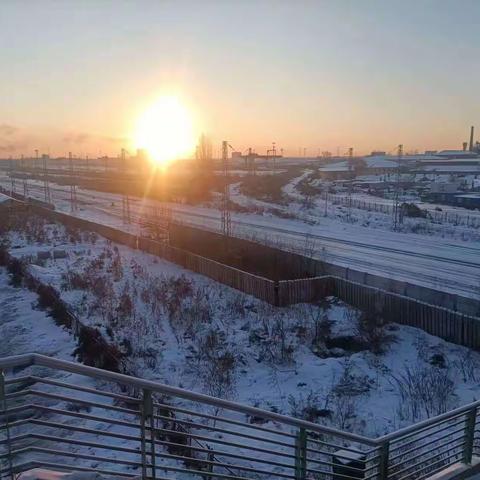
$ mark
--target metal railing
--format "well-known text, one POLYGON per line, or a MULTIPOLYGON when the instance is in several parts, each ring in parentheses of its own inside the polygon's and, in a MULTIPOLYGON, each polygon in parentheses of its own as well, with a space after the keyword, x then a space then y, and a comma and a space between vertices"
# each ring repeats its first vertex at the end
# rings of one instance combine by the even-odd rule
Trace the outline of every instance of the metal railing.
POLYGON ((149 381, 35 354, 0 358, 0 478, 15 478, 16 474, 40 467, 63 471, 90 471, 122 478, 137 477, 165 480, 177 479, 291 479, 295 480, 390 479, 423 479, 457 462, 471 463, 472 457, 478 450, 478 432, 477 402, 377 439, 357 435, 268 411, 149 381))

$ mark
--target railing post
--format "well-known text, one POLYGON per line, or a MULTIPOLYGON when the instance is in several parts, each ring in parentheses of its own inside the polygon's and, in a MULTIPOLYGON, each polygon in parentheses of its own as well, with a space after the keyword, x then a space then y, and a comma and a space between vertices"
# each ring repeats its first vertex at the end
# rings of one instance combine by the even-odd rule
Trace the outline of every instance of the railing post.
POLYGON ((7 440, 8 460, 9 467, 11 480, 15 480, 15 477, 13 469, 12 449, 8 419, 7 408, 6 393, 5 380, 5 376, 4 371, 0 368, 0 407, 5 419, 5 427, 7 440))
POLYGON ((306 480, 307 462, 307 433, 305 428, 300 428, 296 434, 295 447, 295 480, 306 480))
POLYGON ((150 441, 151 447, 150 451, 151 473, 151 477, 155 480, 156 476, 155 455, 155 440, 153 403, 151 390, 143 389, 143 400, 141 406, 141 443, 142 465, 142 479, 146 479, 148 477, 147 472, 147 421, 150 420, 150 441))
POLYGON ((478 408, 474 407, 467 411, 466 416, 465 422, 464 441, 463 458, 463 462, 467 464, 471 464, 472 460, 473 453, 474 435, 477 409, 478 408))
POLYGON ((378 480, 387 480, 389 472, 389 441, 384 441, 380 446, 379 470, 378 480))

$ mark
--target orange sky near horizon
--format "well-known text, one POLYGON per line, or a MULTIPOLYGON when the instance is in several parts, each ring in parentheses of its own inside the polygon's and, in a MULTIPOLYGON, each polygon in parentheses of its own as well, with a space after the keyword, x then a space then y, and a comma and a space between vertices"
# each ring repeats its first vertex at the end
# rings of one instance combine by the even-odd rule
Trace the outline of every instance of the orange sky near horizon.
POLYGON ((265 0, 258 2, 157 2, 145 0, 139 2, 86 0, 82 2, 41 0, 33 2, 3 2, 0 6, 0 43, 10 46, 0 51, 3 74, 0 79, 0 158, 33 155, 34 148, 57 157, 71 151, 78 156, 117 155, 121 148, 134 149, 135 125, 144 110, 164 92, 174 92, 188 108, 196 136, 203 132, 211 137, 217 149, 225 138, 239 151, 251 147, 262 153, 276 141, 277 150, 284 149, 284 154, 314 156, 323 150, 344 154, 350 146, 360 155, 375 150, 393 151, 400 142, 407 152, 460 147, 468 138, 470 125, 480 122, 477 98, 480 66, 477 61, 480 30, 475 26, 480 14, 480 2, 463 0, 460 8, 455 0, 386 2, 380 0, 297 2, 265 0))

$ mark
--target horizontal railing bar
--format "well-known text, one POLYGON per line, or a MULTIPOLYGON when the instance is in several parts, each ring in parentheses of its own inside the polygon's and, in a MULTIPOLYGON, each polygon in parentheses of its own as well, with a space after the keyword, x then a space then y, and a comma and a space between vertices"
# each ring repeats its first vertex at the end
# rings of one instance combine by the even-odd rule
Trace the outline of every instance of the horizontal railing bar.
POLYGON ((100 396, 104 396, 132 403, 136 403, 140 404, 141 400, 137 398, 106 391, 72 384, 55 380, 33 376, 29 377, 36 383, 40 383, 45 384, 58 386, 63 388, 85 392, 100 396))
POLYGON ((261 431, 272 433, 278 435, 287 436, 292 438, 296 438, 295 435, 268 428, 250 424, 227 418, 208 414, 195 412, 181 407, 172 406, 165 404, 158 403, 154 402, 155 407, 165 408, 174 411, 182 413, 190 414, 196 416, 222 422, 241 426, 245 428, 249 428, 261 431))
MULTIPOLYGON (((35 407, 34 405, 29 403, 30 404, 25 404, 14 407, 7 408, 6 410, 2 410, 1 414, 0 412, 0 417, 11 416, 9 415, 14 414, 18 412, 22 412, 26 410, 28 410, 35 407)), ((4 422, 0 424, 2 425, 2 426, 6 424, 4 422)))
POLYGON ((6 393, 5 395, 5 399, 10 400, 8 399, 18 398, 26 395, 26 390, 20 390, 16 392, 6 393))
POLYGON ((226 429, 210 426, 205 425, 201 425, 191 422, 187 420, 175 419, 159 415, 154 415, 154 419, 161 419, 166 420, 173 423, 178 423, 183 425, 187 425, 201 430, 205 430, 227 434, 262 442, 282 446, 289 448, 293 448, 295 447, 292 442, 291 444, 278 441, 279 440, 273 440, 262 438, 247 434, 238 432, 237 431, 233 432, 226 429))
MULTIPOLYGON (((29 423, 56 428, 64 429, 70 431, 79 431, 79 432, 112 437, 133 441, 141 441, 141 436, 136 437, 131 435, 88 428, 51 422, 38 419, 31 419, 29 423)), ((209 442, 243 449, 252 450, 258 452, 294 459, 296 455, 285 453, 272 451, 262 448, 249 446, 223 440, 190 433, 167 430, 155 428, 155 431, 160 431, 188 437, 209 442)), ((145 442, 150 443, 150 439, 147 438, 145 442)), ((155 442, 159 442, 163 440, 156 439, 155 442)))
MULTIPOLYGON (((247 456, 226 452, 222 450, 218 450, 206 448, 190 446, 186 446, 178 443, 165 441, 166 440, 155 439, 155 444, 158 444, 184 448, 190 450, 197 451, 205 453, 241 459, 257 463, 261 463, 287 468, 295 468, 294 466, 274 461, 247 457, 247 456)), ((294 459, 295 457, 293 454, 290 458, 294 459)))
MULTIPOLYGON (((352 480, 352 476, 339 473, 335 473, 332 471, 327 471, 315 469, 307 468, 307 472, 324 475, 330 475, 333 479, 338 478, 349 480, 352 480)), ((351 467, 350 466, 346 467, 346 468, 350 469, 351 467)))
MULTIPOLYGON (((438 457, 442 455, 445 455, 453 450, 463 447, 464 443, 465 442, 463 442, 458 445, 453 446, 446 450, 436 454, 427 459, 423 460, 412 465, 406 467, 402 469, 396 471, 395 474, 398 475, 412 469, 417 467, 438 457)), ((426 466, 419 470, 421 470, 428 467, 428 465, 426 466)), ((459 451, 456 455, 460 454, 463 452, 459 451)), ((410 459, 406 460, 410 462, 410 459)), ((418 455, 417 457, 414 458, 418 458, 418 455)))
MULTIPOLYGON (((245 405, 193 392, 183 389, 162 384, 147 380, 134 378, 123 374, 99 369, 36 354, 24 356, 23 362, 32 361, 38 365, 85 375, 91 377, 110 381, 156 392, 175 396, 189 400, 207 404, 260 417, 269 419, 300 428, 303 428, 321 433, 328 433, 346 439, 373 446, 378 444, 377 440, 327 427, 303 420, 245 405)), ((11 357, 0 361, 0 368, 6 364, 16 363, 11 357)), ((21 357, 15 360, 21 364, 21 357)))
MULTIPOLYGON (((418 477, 414 480, 421 480, 428 479, 432 478, 435 474, 452 466, 460 462, 454 461, 455 462, 450 462, 446 465, 441 464, 441 459, 440 461, 433 463, 440 463, 439 466, 433 470, 430 470, 419 477, 418 477)), ((449 460, 456 455, 454 453, 452 456, 447 458, 447 460, 449 460)))
POLYGON ((288 458, 295 458, 295 455, 281 452, 277 452, 269 450, 259 447, 255 447, 245 444, 240 444, 220 439, 213 437, 209 437, 202 435, 187 432, 175 431, 157 428, 155 428, 155 431, 169 434, 171 433, 182 436, 187 437, 194 439, 206 441, 211 443, 215 443, 254 451, 283 457, 288 458))
POLYGON ((480 400, 477 401, 431 418, 396 431, 377 438, 377 441, 381 443, 387 441, 392 442, 400 438, 403 438, 412 433, 422 431, 430 427, 444 422, 459 416, 480 405, 480 400))
MULTIPOLYGON (((463 433, 464 431, 464 427, 461 428, 456 430, 457 431, 447 433, 442 436, 429 441, 423 444, 418 446, 414 446, 414 447, 410 449, 397 454, 393 456, 389 455, 389 459, 391 462, 396 459, 414 451, 424 448, 424 447, 437 442, 461 432, 463 433)), ((456 437, 459 438, 461 437, 456 437)))
MULTIPOLYGON (((461 440, 461 442, 455 445, 449 443, 441 446, 436 449, 432 449, 426 452, 420 453, 411 457, 407 458, 404 462, 399 463, 395 465, 390 465, 391 470, 397 468, 395 467, 400 467, 406 463, 411 462, 419 458, 425 457, 429 455, 433 452, 446 453, 451 450, 463 446, 465 442, 461 438, 457 438, 456 441, 461 440), (443 449, 450 446, 450 448, 446 450, 441 450, 443 449)), ((397 474, 409 469, 411 467, 407 467, 402 469, 396 470, 395 473, 397 474)), ((428 462, 430 458, 435 458, 435 456, 426 458, 421 462, 428 462)))
POLYGON ((7 385, 24 382, 29 382, 32 377, 30 376, 32 375, 27 375, 25 376, 16 377, 10 378, 5 380, 5 385, 7 385))
MULTIPOLYGON (((316 460, 309 458, 308 459, 308 463, 313 463, 319 465, 334 466, 338 466, 335 463, 322 460, 316 460)), ((364 473, 366 469, 365 468, 361 468, 355 467, 348 465, 348 468, 354 471, 361 472, 359 473, 364 473)), ((315 472, 315 470, 310 468, 306 468, 310 471, 315 472)))
MULTIPOLYGON (((131 474, 117 471, 86 467, 74 465, 69 465, 58 463, 41 461, 43 462, 35 461, 28 464, 33 463, 37 468, 41 467, 45 467, 62 471, 73 472, 71 471, 93 472, 101 474, 115 476, 119 476, 127 478, 138 478, 138 474, 131 474)), ((157 480, 175 480, 170 478, 161 478, 157 477, 157 480)))
MULTIPOLYGON (((340 445, 332 444, 327 442, 321 441, 316 441, 315 443, 319 445, 324 445, 332 448, 339 449, 362 455, 367 455, 373 452, 378 451, 378 447, 371 449, 363 451, 348 447, 344 447, 340 445)), ((324 453, 324 451, 313 448, 307 447, 307 451, 315 452, 320 453, 324 453)))
POLYGON ((135 454, 141 454, 141 449, 139 448, 137 449, 119 446, 113 445, 107 445, 94 442, 90 442, 82 440, 77 440, 71 439, 67 437, 60 437, 42 434, 40 433, 31 433, 28 437, 35 438, 40 440, 49 441, 57 441, 60 443, 68 443, 74 445, 84 446, 97 448, 102 449, 112 450, 135 454))
MULTIPOLYGON (((432 466, 441 462, 446 462, 452 458, 456 457, 460 454, 459 453, 455 453, 447 456, 448 457, 440 458, 440 459, 421 468, 414 472, 414 474, 416 474, 422 471, 427 469, 432 466)), ((410 473, 405 476, 395 479, 398 480, 406 480, 410 478, 411 478, 412 473, 410 473)), ((443 468, 447 468, 449 466, 453 463, 457 462, 452 462, 452 463, 448 463, 445 465, 443 465, 443 468)), ((439 457, 437 456, 443 455, 442 453, 431 458, 439 457)), ((430 472, 425 475, 430 475, 430 472)), ((448 452, 443 452, 446 453, 448 452)))
MULTIPOLYGON (((46 448, 42 447, 30 446, 25 449, 25 451, 29 451, 48 454, 49 455, 57 455, 70 457, 75 458, 83 458, 81 459, 100 461, 108 463, 115 463, 132 466, 139 467, 143 465, 141 460, 137 462, 118 458, 112 458, 106 457, 90 454, 85 454, 77 452, 70 452, 61 450, 51 449, 46 448)), ((148 465, 149 467, 152 465, 148 465)))
POLYGON ((72 412, 65 410, 34 404, 35 408, 41 410, 48 411, 60 415, 86 419, 89 420, 93 420, 109 424, 116 425, 126 426, 126 427, 139 429, 141 428, 140 424, 137 424, 125 421, 93 415, 91 415, 79 412, 72 412))
POLYGON ((135 416, 139 415, 139 411, 115 406, 87 400, 79 399, 73 399, 69 397, 53 393, 45 392, 37 390, 31 389, 28 391, 28 395, 40 396, 41 397, 61 400, 77 404, 81 404, 114 411, 135 415, 135 416))
MULTIPOLYGON (((228 469, 241 470, 247 471, 253 473, 265 474, 270 475, 274 475, 278 477, 290 479, 294 478, 294 476, 286 474, 275 472, 256 469, 251 467, 234 464, 223 463, 204 459, 199 459, 178 455, 170 454, 162 452, 160 455, 161 457, 184 461, 185 462, 196 462, 208 465, 218 466, 224 468, 228 469)), ((207 473, 210 475, 210 472, 207 473)))
MULTIPOLYGON (((442 428, 437 428, 432 432, 428 432, 433 426, 437 427, 437 425, 432 425, 425 429, 420 430, 417 432, 411 433, 402 438, 399 438, 392 442, 390 450, 392 451, 410 444, 420 441, 425 438, 429 437, 434 434, 438 433, 465 423, 465 419, 463 417, 461 420, 455 423, 448 423, 448 421, 445 421, 438 424, 438 427, 442 428), (426 434, 420 437, 414 438, 408 442, 400 443, 404 438, 409 439, 419 434, 420 433, 424 433, 426 434)), ((458 418, 454 417, 452 418, 458 418)))
POLYGON ((0 359, 0 369, 6 370, 7 369, 11 369, 17 367, 27 367, 34 364, 34 360, 35 354, 21 354, 23 355, 18 355, 6 357, 0 359))
POLYGON ((31 419, 30 422, 35 425, 47 426, 53 428, 57 428, 64 429, 70 431, 74 431, 96 435, 100 435, 107 436, 120 439, 134 441, 141 441, 141 436, 136 437, 132 435, 129 435, 115 432, 111 432, 72 425, 68 425, 60 423, 56 423, 38 419, 31 419))

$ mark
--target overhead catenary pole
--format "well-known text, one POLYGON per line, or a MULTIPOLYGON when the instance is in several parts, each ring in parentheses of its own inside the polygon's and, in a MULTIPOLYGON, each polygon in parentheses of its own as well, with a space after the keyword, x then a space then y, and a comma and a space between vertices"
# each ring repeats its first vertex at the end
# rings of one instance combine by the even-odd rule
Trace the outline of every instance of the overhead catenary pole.
POLYGON ((396 181, 394 199, 394 206, 393 213, 394 217, 393 220, 394 224, 393 226, 396 231, 401 220, 399 199, 400 187, 400 178, 401 160, 403 156, 403 144, 399 144, 397 151, 398 163, 397 168, 396 181))
POLYGON ((351 221, 352 199, 353 177, 352 173, 353 171, 353 149, 351 146, 348 150, 348 172, 349 178, 347 198, 347 221, 351 221))
POLYGON ((44 194, 44 198, 46 203, 50 203, 51 201, 51 196, 48 177, 47 162, 48 158, 49 158, 47 154, 43 154, 42 156, 43 164, 43 174, 44 194))
POLYGON ((23 180, 23 196, 25 201, 27 200, 28 196, 28 189, 27 174, 27 170, 25 162, 24 156, 22 153, 21 158, 21 165, 23 180))
POLYGON ((222 162, 224 182, 224 186, 222 194, 221 217, 222 228, 222 232, 225 238, 231 237, 231 216, 230 212, 229 177, 228 152, 228 142, 223 140, 222 145, 222 162))
POLYGON ((74 173, 73 159, 72 152, 69 152, 69 159, 70 181, 70 195, 71 211, 73 212, 77 211, 78 205, 77 207, 77 202, 76 185, 74 173))
POLYGON ((128 187, 126 179, 126 151, 123 147, 121 150, 121 173, 123 185, 122 208, 122 215, 123 223, 127 224, 131 224, 130 209, 130 205, 128 191, 128 187))

